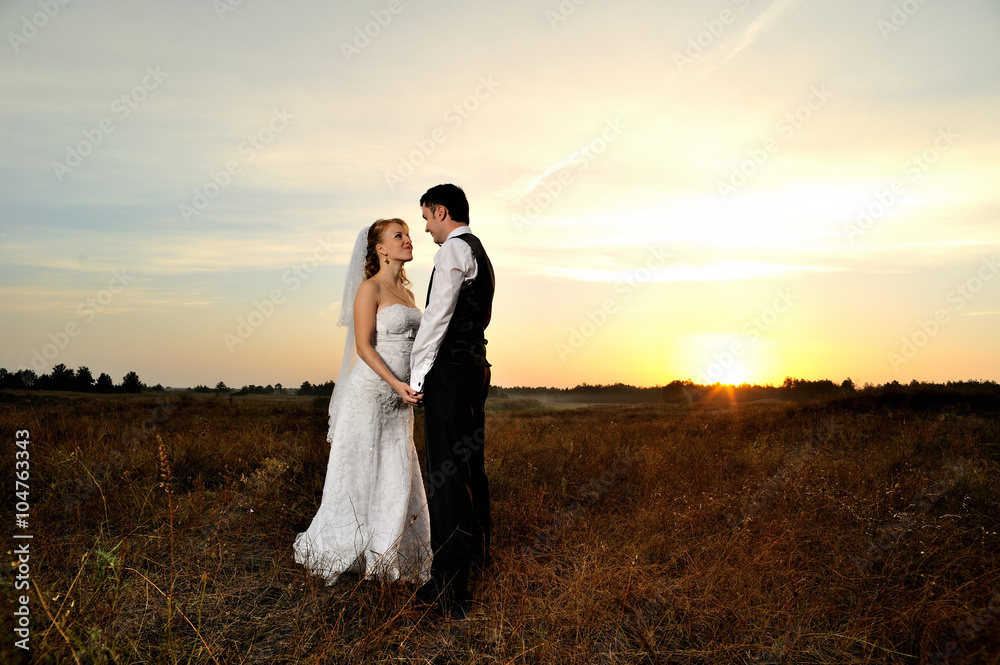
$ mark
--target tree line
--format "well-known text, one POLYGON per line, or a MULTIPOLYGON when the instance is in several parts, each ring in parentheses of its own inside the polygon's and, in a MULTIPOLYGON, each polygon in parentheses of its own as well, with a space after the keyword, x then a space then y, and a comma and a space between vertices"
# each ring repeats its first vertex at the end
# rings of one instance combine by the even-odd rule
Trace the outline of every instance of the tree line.
POLYGON ((228 394, 235 396, 253 395, 291 394, 302 395, 331 396, 335 382, 331 380, 325 383, 312 385, 309 381, 304 381, 298 389, 287 389, 280 383, 261 386, 252 384, 242 386, 239 390, 235 390, 226 385, 223 381, 218 382, 213 389, 205 385, 199 385, 191 389, 194 392, 228 394))
POLYGON ((967 400, 971 397, 996 400, 1000 397, 1000 387, 995 381, 951 381, 941 384, 913 381, 904 385, 895 380, 881 385, 866 383, 859 388, 850 377, 838 384, 828 379, 810 380, 786 377, 781 385, 761 385, 745 383, 740 385, 713 384, 703 385, 687 380, 675 380, 663 386, 641 387, 620 383, 604 385, 581 384, 571 388, 537 387, 491 387, 490 396, 503 398, 509 396, 542 398, 550 401, 610 403, 658 402, 679 403, 736 401, 741 402, 769 399, 788 401, 799 401, 879 397, 884 398, 903 394, 909 399, 947 399, 957 395, 967 400))
MULTIPOLYGON (((162 385, 149 386, 141 381, 137 373, 133 370, 123 376, 120 383, 116 383, 108 373, 100 373, 96 379, 88 366, 81 366, 74 370, 59 362, 49 373, 39 375, 32 369, 23 369, 12 372, 0 367, 0 389, 86 392, 103 394, 124 393, 140 393, 148 390, 155 391, 165 390, 162 385)), ((333 379, 322 383, 303 381, 298 389, 285 388, 281 383, 262 385, 249 384, 237 389, 229 387, 224 381, 220 381, 213 387, 202 384, 186 389, 191 392, 238 396, 253 395, 295 394, 301 396, 331 396, 335 386, 333 379)), ((573 389, 539 388, 516 388, 522 390, 576 393, 593 389, 604 391, 611 390, 616 392, 624 389, 629 392, 646 392, 661 389, 639 388, 617 384, 613 386, 592 386, 584 384, 573 389)), ((506 397, 500 388, 493 386, 490 391, 490 397, 506 397)))
POLYGON ((75 371, 61 363, 54 366, 50 373, 39 375, 31 369, 26 369, 10 372, 5 368, 0 368, 0 388, 89 392, 100 393, 138 393, 148 389, 153 390, 163 390, 162 384, 151 388, 142 383, 136 372, 131 371, 122 377, 121 383, 116 384, 108 373, 102 373, 95 379, 90 369, 86 366, 81 366, 75 371))
MULTIPOLYGON (((103 372, 95 379, 91 370, 85 365, 74 370, 61 363, 54 366, 50 373, 40 375, 30 369, 24 369, 12 372, 0 367, 0 389, 15 389, 86 392, 107 394, 116 393, 140 393, 148 390, 159 391, 164 389, 161 383, 151 387, 142 382, 135 371, 129 371, 117 385, 109 374, 103 372)), ((294 394, 309 396, 331 396, 335 383, 331 380, 321 384, 312 384, 305 380, 298 389, 285 389, 281 383, 265 386, 245 385, 237 391, 231 388, 220 380, 213 389, 202 384, 189 389, 191 392, 226 394, 237 396, 248 395, 294 394)))
MULTIPOLYGON (((813 381, 787 377, 780 386, 749 384, 729 386, 723 384, 701 385, 688 380, 675 380, 663 386, 641 387, 620 383, 604 385, 583 383, 572 388, 534 387, 521 386, 509 387, 491 386, 489 397, 502 399, 511 396, 529 396, 558 401, 623 403, 634 402, 696 402, 719 399, 746 401, 765 399, 804 401, 817 399, 878 397, 882 398, 905 395, 907 399, 946 399, 957 397, 968 400, 974 396, 992 401, 1000 399, 1000 387, 995 381, 951 381, 941 384, 911 381, 908 385, 893 381, 880 385, 867 384, 858 388, 849 377, 839 384, 827 379, 813 381)), ((87 365, 72 370, 61 363, 52 368, 51 373, 39 375, 30 368, 12 372, 0 367, 0 388, 105 393, 135 393, 164 390, 162 385, 146 386, 134 371, 128 372, 117 385, 108 373, 102 373, 95 379, 87 365)), ((262 386, 250 384, 234 390, 220 380, 214 388, 202 385, 187 389, 193 392, 224 394, 233 396, 285 394, 330 397, 336 382, 330 380, 324 383, 313 384, 305 380, 298 389, 286 389, 279 383, 262 386)))

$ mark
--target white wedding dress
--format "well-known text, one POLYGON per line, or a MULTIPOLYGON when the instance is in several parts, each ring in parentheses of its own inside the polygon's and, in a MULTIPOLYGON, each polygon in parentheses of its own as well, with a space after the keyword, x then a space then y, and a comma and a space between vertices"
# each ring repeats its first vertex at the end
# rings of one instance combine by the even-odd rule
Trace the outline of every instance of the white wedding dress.
MULTIPOLYGON (((403 580, 417 583, 429 580, 431 560, 429 515, 419 463, 413 441, 413 413, 392 388, 363 361, 357 361, 343 385, 336 385, 340 407, 331 415, 327 437, 331 447, 321 506, 307 530, 297 536, 294 545, 295 560, 313 573, 325 577, 330 585, 347 570, 385 581, 403 580)), ((413 335, 420 324, 421 311, 397 303, 377 311, 374 346, 393 374, 404 382, 409 379, 413 335)))

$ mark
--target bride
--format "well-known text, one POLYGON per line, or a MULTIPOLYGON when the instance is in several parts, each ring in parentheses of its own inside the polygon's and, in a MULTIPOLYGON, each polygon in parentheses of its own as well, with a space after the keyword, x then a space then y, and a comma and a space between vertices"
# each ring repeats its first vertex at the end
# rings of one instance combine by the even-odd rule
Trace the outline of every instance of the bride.
POLYGON ((411 347, 421 318, 402 266, 412 259, 412 246, 406 223, 399 219, 379 220, 359 233, 348 269, 338 324, 349 326, 344 356, 330 404, 328 436, 330 455, 321 504, 308 529, 298 535, 293 545, 295 561, 332 584, 347 570, 373 580, 424 582, 429 579, 431 559, 429 514, 419 465, 413 441, 413 391, 408 387, 411 347))

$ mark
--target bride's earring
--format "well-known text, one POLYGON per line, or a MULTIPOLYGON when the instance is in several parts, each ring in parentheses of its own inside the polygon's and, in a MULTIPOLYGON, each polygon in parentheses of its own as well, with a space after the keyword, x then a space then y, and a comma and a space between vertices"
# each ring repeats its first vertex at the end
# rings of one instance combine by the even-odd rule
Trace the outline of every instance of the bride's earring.
POLYGON ((387 266, 389 263, 389 258, 386 256, 384 261, 387 266))

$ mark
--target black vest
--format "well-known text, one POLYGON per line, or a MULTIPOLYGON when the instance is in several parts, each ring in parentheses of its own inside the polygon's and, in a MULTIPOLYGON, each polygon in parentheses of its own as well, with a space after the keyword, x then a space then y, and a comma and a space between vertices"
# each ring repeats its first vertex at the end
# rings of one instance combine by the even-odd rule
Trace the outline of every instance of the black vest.
MULTIPOLYGON (((485 329, 489 324, 495 287, 495 279, 492 265, 479 239, 470 232, 454 237, 468 243, 477 264, 477 277, 471 282, 463 284, 460 288, 456 306, 443 340, 436 362, 461 365, 490 366, 486 358, 486 348, 485 329)), ((428 304, 433 281, 432 271, 428 292, 428 304)))

